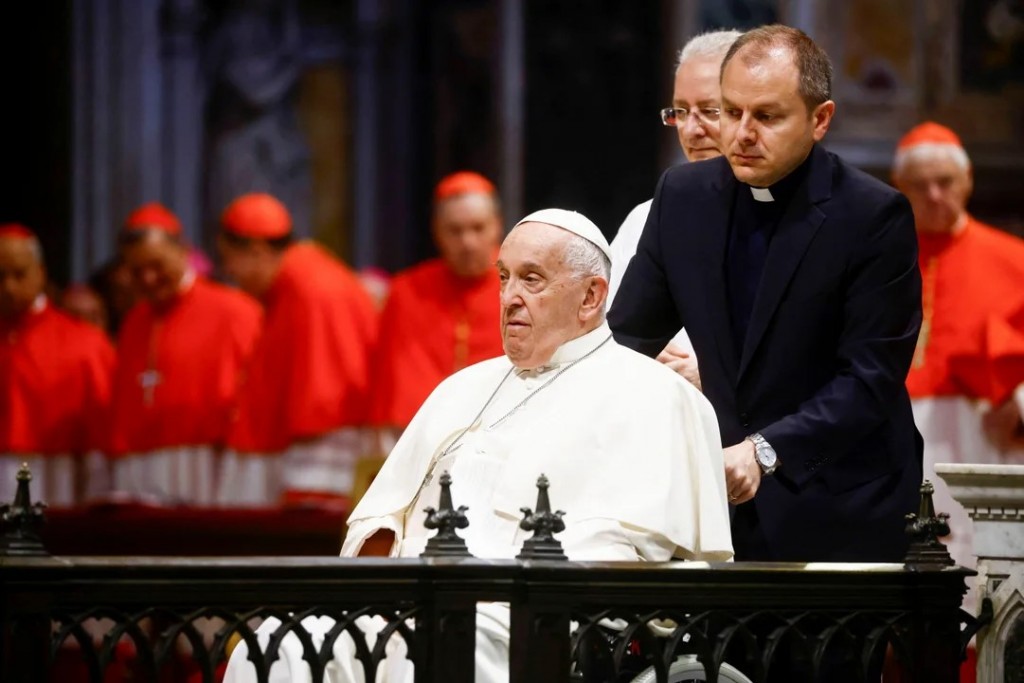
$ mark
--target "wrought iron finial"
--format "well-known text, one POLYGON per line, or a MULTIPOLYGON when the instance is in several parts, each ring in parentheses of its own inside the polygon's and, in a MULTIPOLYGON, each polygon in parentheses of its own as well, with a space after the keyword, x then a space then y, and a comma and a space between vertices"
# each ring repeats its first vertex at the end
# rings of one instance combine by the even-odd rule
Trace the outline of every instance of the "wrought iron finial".
POLYGON ((427 541, 425 549, 420 556, 425 557, 471 557, 464 539, 457 534, 455 530, 469 527, 469 521, 465 513, 467 506, 454 507, 450 491, 451 477, 446 470, 439 479, 441 489, 438 509, 429 506, 423 510, 428 515, 423 525, 428 529, 438 529, 437 533, 427 541))
POLYGON ((562 518, 565 513, 560 510, 552 513, 548 494, 549 480, 542 473, 537 482, 538 495, 535 512, 527 507, 520 508, 525 517, 518 526, 527 531, 534 531, 533 536, 525 541, 517 559, 521 560, 534 559, 567 560, 560 542, 552 535, 565 530, 565 524, 562 518))
POLYGON ((27 463, 23 463, 17 474, 17 486, 14 502, 0 505, 0 518, 3 528, 3 535, 0 541, 0 555, 9 556, 48 556, 38 532, 44 522, 44 509, 46 505, 40 502, 32 503, 30 489, 31 473, 27 463))
POLYGON ((918 514, 910 513, 906 515, 907 522, 906 531, 911 540, 905 560, 905 565, 908 569, 917 570, 941 569, 955 564, 946 547, 938 538, 950 534, 948 522, 949 516, 946 512, 936 515, 932 497, 934 488, 930 481, 925 480, 920 487, 921 495, 918 514))

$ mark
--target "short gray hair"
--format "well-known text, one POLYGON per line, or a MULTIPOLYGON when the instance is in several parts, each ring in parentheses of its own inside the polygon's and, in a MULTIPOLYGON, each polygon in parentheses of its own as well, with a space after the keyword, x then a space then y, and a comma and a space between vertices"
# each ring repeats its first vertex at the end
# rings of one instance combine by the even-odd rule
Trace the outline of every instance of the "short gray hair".
POLYGON ((963 147, 957 145, 945 143, 923 143, 901 150, 897 150, 893 160, 892 173, 894 177, 900 177, 908 164, 915 162, 928 161, 938 159, 948 159, 954 162, 961 170, 966 172, 970 170, 971 164, 969 157, 963 147))
POLYGON ((564 252, 564 263, 577 277, 582 278, 593 276, 603 277, 606 281, 610 279, 611 264, 609 259, 597 245, 578 235, 571 233, 564 252))
POLYGON ((699 34, 690 39, 677 54, 676 69, 689 60, 697 58, 717 58, 721 60, 735 41, 743 34, 739 30, 717 30, 699 34))

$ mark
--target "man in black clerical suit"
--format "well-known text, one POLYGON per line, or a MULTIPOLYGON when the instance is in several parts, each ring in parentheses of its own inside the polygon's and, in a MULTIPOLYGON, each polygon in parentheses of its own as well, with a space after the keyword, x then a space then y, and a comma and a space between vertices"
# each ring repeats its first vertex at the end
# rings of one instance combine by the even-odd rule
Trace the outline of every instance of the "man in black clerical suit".
POLYGON ((921 445, 904 385, 921 323, 921 284, 912 211, 905 196, 850 166, 820 146, 836 108, 831 99, 831 65, 823 50, 801 31, 778 25, 753 30, 737 39, 722 64, 721 158, 671 168, 660 180, 640 244, 608 317, 617 341, 654 357, 679 328, 685 325, 699 359, 703 390, 717 411, 725 453, 727 488, 734 506, 733 537, 737 560, 820 561, 901 561, 907 546, 904 515, 916 509, 921 476, 921 445))

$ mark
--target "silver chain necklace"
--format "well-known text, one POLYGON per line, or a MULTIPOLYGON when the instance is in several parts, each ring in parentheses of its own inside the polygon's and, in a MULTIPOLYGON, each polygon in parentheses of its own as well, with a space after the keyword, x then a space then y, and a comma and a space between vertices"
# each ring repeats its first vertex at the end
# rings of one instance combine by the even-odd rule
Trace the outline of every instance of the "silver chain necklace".
MULTIPOLYGON (((483 414, 492 402, 503 385, 516 369, 513 365, 499 383, 472 421, 456 437, 433 461, 421 486, 420 491, 428 485, 432 479, 437 463, 447 455, 458 449, 462 445, 461 440, 481 419, 483 414)), ((596 352, 614 337, 610 334, 600 344, 562 368, 550 379, 519 402, 497 420, 488 426, 485 430, 490 430, 505 421, 534 397, 557 380, 561 376, 570 369, 596 352)))

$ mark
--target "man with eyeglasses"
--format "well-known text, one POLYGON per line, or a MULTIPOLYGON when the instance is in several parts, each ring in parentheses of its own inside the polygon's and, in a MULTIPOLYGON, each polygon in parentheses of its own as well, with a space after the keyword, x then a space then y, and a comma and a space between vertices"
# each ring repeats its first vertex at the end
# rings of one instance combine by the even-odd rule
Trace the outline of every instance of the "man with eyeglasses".
MULTIPOLYGON (((660 110, 663 125, 676 128, 680 146, 688 161, 693 162, 721 156, 719 129, 720 103, 721 97, 719 75, 722 61, 726 53, 741 33, 735 30, 724 30, 704 33, 693 38, 680 50, 676 64, 672 107, 660 110)), ((620 227, 611 244, 613 264, 607 304, 610 308, 628 265, 635 252, 653 200, 648 200, 633 209, 620 227)), ((681 329, 658 356, 658 360, 666 364, 700 389, 700 383, 696 358, 685 330, 681 329)))

